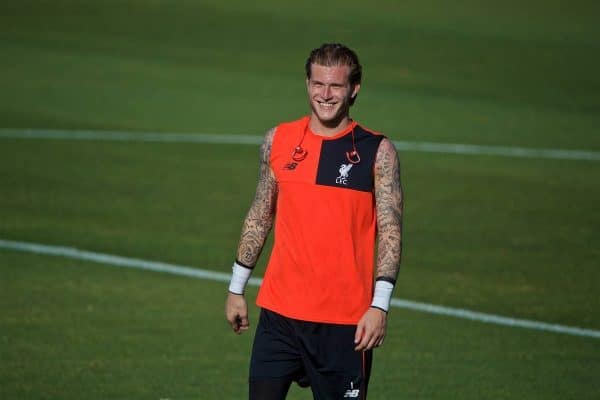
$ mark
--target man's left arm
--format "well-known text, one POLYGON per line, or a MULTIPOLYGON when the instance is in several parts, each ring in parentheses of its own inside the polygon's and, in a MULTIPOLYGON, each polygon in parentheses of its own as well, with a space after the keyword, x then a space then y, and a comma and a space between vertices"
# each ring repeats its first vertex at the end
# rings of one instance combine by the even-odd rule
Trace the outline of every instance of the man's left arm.
POLYGON ((398 155, 393 143, 385 137, 380 143, 376 156, 374 168, 374 190, 376 205, 377 227, 377 257, 375 291, 373 301, 370 308, 359 321, 355 337, 356 351, 368 350, 381 345, 385 339, 387 317, 392 291, 395 284, 400 264, 401 254, 403 197, 400 179, 400 169, 398 155))

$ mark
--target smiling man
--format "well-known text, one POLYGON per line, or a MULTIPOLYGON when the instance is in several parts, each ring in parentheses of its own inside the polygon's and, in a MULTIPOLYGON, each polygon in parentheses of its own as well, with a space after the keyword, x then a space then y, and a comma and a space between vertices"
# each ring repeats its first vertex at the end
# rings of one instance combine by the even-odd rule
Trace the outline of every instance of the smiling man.
POLYGON ((341 44, 325 44, 311 52, 306 62, 306 84, 311 113, 299 120, 283 123, 268 131, 261 149, 259 178, 255 198, 244 221, 226 304, 226 318, 235 332, 240 333, 250 328, 244 289, 271 229, 275 225, 274 245, 256 302, 261 308, 250 364, 249 395, 252 400, 284 400, 292 382, 311 387, 315 399, 366 399, 373 349, 382 345, 386 332, 387 314, 400 263, 402 227, 402 193, 397 152, 389 139, 364 127, 350 118, 350 107, 354 104, 361 86, 362 69, 357 56, 352 50, 341 44))

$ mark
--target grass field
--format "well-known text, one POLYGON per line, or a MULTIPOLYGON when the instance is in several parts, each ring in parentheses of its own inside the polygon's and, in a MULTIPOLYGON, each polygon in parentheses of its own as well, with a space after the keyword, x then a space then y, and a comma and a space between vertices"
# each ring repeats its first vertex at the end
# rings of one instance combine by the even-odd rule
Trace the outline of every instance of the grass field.
MULTIPOLYGON (((590 1, 473 2, 411 1, 339 2, 288 4, 273 1, 254 4, 238 1, 8 1, 0 7, 0 128, 45 128, 259 135, 279 121, 293 119, 307 112, 303 83, 303 64, 309 50, 324 41, 343 41, 357 49, 366 75, 353 117, 396 140, 459 143, 600 151, 600 5, 590 1)), ((252 332, 239 338, 230 332, 223 318, 225 284, 151 272, 120 269, 97 263, 0 249, 0 399, 244 399, 252 332)), ((405 299, 596 330, 600 329, 600 185, 600 163, 589 161, 412 152, 401 152, 402 176, 406 194, 404 259, 395 296, 405 299)), ((0 139, 0 239, 58 245, 227 272, 234 257, 241 223, 253 194, 257 171, 258 146, 209 144, 0 139)), ((600 347, 597 339, 488 324, 393 308, 386 345, 376 352, 370 399, 600 399, 600 347)), ((310 399, 310 392, 292 388, 291 400, 310 399)), ((262 276, 268 248, 255 275, 262 276)))

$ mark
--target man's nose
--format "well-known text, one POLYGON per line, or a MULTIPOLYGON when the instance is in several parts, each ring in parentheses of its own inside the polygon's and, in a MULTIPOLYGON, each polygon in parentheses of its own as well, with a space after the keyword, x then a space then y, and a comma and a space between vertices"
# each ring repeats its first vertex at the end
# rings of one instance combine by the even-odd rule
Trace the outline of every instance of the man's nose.
POLYGON ((331 96, 332 90, 331 92, 331 87, 327 85, 324 85, 323 88, 323 92, 322 96, 326 99, 330 98, 331 96))

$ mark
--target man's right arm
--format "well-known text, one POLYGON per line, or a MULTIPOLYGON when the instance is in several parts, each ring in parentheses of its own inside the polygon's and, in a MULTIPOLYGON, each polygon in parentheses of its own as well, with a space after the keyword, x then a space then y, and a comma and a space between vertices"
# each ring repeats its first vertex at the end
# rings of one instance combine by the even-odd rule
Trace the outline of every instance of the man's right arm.
POLYGON ((273 172, 270 166, 270 157, 275 128, 266 133, 260 152, 260 164, 259 177, 255 197, 243 223, 242 232, 238 246, 236 263, 234 265, 233 275, 226 304, 226 317, 232 328, 238 335, 249 328, 247 304, 243 294, 243 290, 250 275, 252 269, 255 265, 259 257, 274 221, 278 186, 273 172))
POLYGON ((259 177, 255 197, 244 221, 237 252, 237 260, 241 263, 247 266, 253 267, 256 263, 261 252, 267 237, 272 227, 275 215, 275 206, 278 189, 274 174, 270 166, 270 156, 273 139, 276 129, 272 128, 266 133, 265 138, 260 151, 260 164, 259 177))

